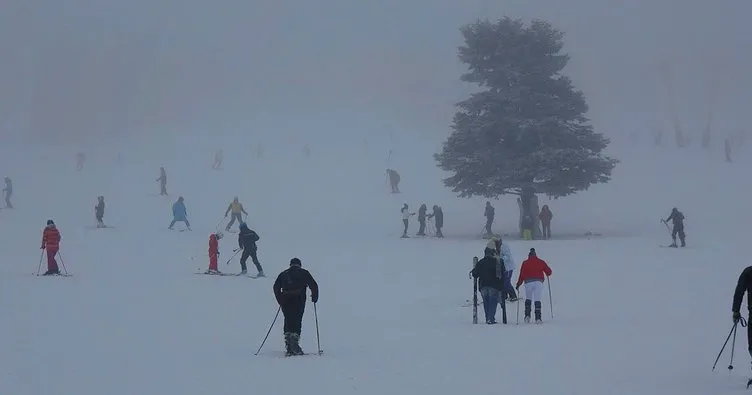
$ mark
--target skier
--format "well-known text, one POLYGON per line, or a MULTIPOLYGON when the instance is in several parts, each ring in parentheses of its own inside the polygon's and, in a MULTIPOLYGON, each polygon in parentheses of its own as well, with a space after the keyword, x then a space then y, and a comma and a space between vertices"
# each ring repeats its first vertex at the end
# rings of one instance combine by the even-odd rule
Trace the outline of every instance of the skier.
POLYGON ((495 214, 495 209, 488 200, 485 207, 484 215, 486 218, 486 222, 485 229, 487 238, 493 235, 491 228, 494 220, 495 214))
POLYGON ((10 178, 6 176, 4 180, 5 180, 5 187, 3 191, 5 195, 5 202, 6 208, 13 208, 10 199, 12 195, 13 191, 12 182, 10 178))
POLYGON ((225 219, 229 213, 233 213, 230 221, 226 227, 226 231, 230 231, 231 226, 235 223, 236 219, 240 223, 244 222, 242 218, 242 214, 249 215, 244 209, 237 196, 235 196, 233 201, 229 205, 225 213, 225 219))
POLYGON ((686 247, 684 227, 684 222, 685 217, 677 208, 673 208, 669 217, 661 222, 667 223, 671 220, 673 226, 671 236, 674 242, 669 246, 676 248, 677 246, 676 239, 678 234, 681 243, 681 247, 686 247))
POLYGON ((95 216, 97 223, 97 228, 104 228, 106 227, 104 223, 103 224, 103 219, 105 207, 104 197, 99 195, 98 200, 98 201, 95 207, 95 216))
POLYGON ((427 208, 426 204, 422 204, 419 209, 418 212, 419 230, 416 235, 419 236, 425 236, 426 220, 426 214, 427 208))
POLYGON ((166 196, 168 195, 166 187, 167 185, 167 179, 166 172, 164 167, 160 167, 160 177, 155 180, 160 183, 160 196, 166 196))
POLYGON ((432 214, 428 214, 428 219, 435 218, 436 237, 443 238, 443 234, 441 230, 443 226, 443 211, 441 207, 437 205, 434 205, 432 214))
POLYGON ((220 149, 215 152, 214 161, 212 168, 212 169, 217 170, 221 169, 221 168, 223 161, 223 151, 224 150, 220 149))
POLYGON ((189 222, 187 218, 187 211, 186 207, 184 203, 184 199, 181 195, 173 205, 172 208, 173 215, 173 219, 168 228, 168 229, 172 230, 175 223, 178 222, 184 222, 188 230, 191 230, 189 222))
POLYGON ((310 288, 311 292, 311 301, 316 304, 319 297, 319 289, 317 283, 310 273, 310 272, 302 268, 302 264, 299 258, 292 258, 290 262, 290 267, 279 274, 273 286, 274 295, 284 315, 284 334, 286 350, 286 356, 297 355, 305 355, 299 344, 302 324, 306 301, 306 288, 310 288))
POLYGON ((61 239, 61 235, 52 220, 48 220, 47 225, 43 231, 42 244, 40 248, 44 250, 46 249, 48 269, 43 275, 56 275, 60 273, 55 257, 59 251, 59 247, 61 239))
POLYGON ((85 156, 84 153, 80 152, 76 155, 76 161, 77 165, 76 166, 76 170, 79 171, 83 170, 85 160, 85 156))
POLYGON ((522 263, 519 276, 516 285, 518 291, 521 284, 525 283, 525 305, 524 316, 525 324, 530 322, 531 305, 533 301, 535 308, 535 320, 536 324, 542 324, 541 308, 542 310, 541 298, 545 276, 552 276, 552 271, 545 261, 538 258, 535 249, 531 248, 529 252, 528 259, 522 263))
POLYGON ((507 299, 511 302, 516 302, 518 299, 514 287, 511 282, 512 277, 515 265, 511 251, 508 244, 504 244, 501 238, 496 239, 496 248, 503 263, 505 268, 504 285, 504 289, 501 294, 501 297, 507 299))
POLYGON ((398 172, 392 169, 387 169, 386 172, 388 176, 392 191, 392 193, 400 193, 399 186, 400 180, 401 182, 401 178, 398 172))
POLYGON ((410 238, 407 234, 408 227, 410 215, 411 216, 415 215, 415 213, 410 213, 408 208, 408 204, 404 202, 403 208, 402 206, 401 212, 404 229, 401 238, 410 238))
POLYGON ((257 247, 256 243, 260 238, 258 234, 254 231, 249 229, 246 223, 241 223, 239 227, 240 230, 238 238, 239 248, 243 250, 240 260, 241 268, 241 274, 247 274, 247 269, 246 262, 249 256, 250 256, 258 272, 257 277, 265 277, 262 267, 257 256, 257 247))
POLYGON ((547 240, 551 238, 551 229, 550 227, 553 216, 552 212, 550 210, 548 205, 544 205, 541 210, 539 215, 540 221, 541 219, 543 238, 547 240))
POLYGON ((532 216, 528 215, 524 215, 523 219, 521 224, 523 232, 523 239, 526 240, 532 240, 532 238, 534 223, 532 216))
MULTIPOLYGON (((752 265, 743 270, 738 279, 733 298, 732 313, 733 322, 736 323, 741 319, 741 315, 740 310, 745 291, 747 293, 748 303, 748 317, 752 316, 752 303, 750 303, 750 297, 752 297, 752 265)), ((748 347, 748 351, 751 357, 752 355, 752 325, 747 326, 748 347)))
POLYGON ((216 275, 222 274, 218 269, 217 262, 219 254, 220 255, 218 247, 218 241, 223 238, 223 232, 217 232, 211 234, 209 238, 209 247, 208 251, 209 259, 209 267, 205 274, 209 274, 216 275))
POLYGON ((471 275, 478 280, 483 302, 484 312, 486 320, 486 324, 497 324, 495 317, 499 296, 504 287, 503 275, 504 271, 503 262, 497 258, 495 247, 492 240, 484 251, 484 256, 471 271, 471 275))

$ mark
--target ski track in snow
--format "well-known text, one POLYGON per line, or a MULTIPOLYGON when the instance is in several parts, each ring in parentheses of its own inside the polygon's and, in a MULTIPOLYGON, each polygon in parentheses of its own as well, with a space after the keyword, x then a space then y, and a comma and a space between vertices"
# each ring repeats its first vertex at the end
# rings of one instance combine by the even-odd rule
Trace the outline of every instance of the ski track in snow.
MULTIPOLYGON (((454 201, 435 178, 419 180, 426 188, 410 187, 423 169, 403 171, 403 195, 386 194, 381 159, 374 159, 357 170, 369 176, 346 178, 356 170, 340 169, 340 158, 299 159, 269 175, 251 166, 233 172, 231 162, 222 173, 212 172, 208 166, 168 164, 170 197, 151 196, 159 163, 146 162, 126 169, 92 168, 79 173, 63 167, 53 174, 26 172, 15 176, 17 209, 0 211, 0 318, 0 394, 271 394, 541 394, 709 394, 742 393, 750 371, 744 331, 738 331, 734 372, 727 372, 728 349, 713 374, 710 369, 731 325, 731 297, 737 276, 744 266, 750 231, 743 227, 749 185, 725 195, 722 181, 746 179, 719 163, 700 173, 696 158, 660 158, 620 164, 612 185, 550 203, 555 214, 554 233, 576 228, 570 214, 614 230, 621 219, 630 230, 620 237, 525 242, 509 239, 518 266, 531 245, 553 268, 551 283, 555 318, 551 320, 548 291, 543 294, 543 326, 516 324, 516 304, 508 303, 509 325, 471 325, 472 307, 462 307, 472 296, 472 283, 468 278, 472 257, 481 255, 486 241, 472 237, 482 223, 482 199, 454 201), (282 315, 259 356, 253 356, 277 310, 271 284, 293 255, 300 257, 322 287, 318 310, 323 355, 282 358, 282 315), (196 269, 205 270, 208 237, 233 195, 238 195, 251 214, 248 223, 261 234, 258 253, 268 278, 195 276, 196 269), (414 211, 425 196, 440 196, 446 215, 445 239, 400 239, 399 206, 407 200, 414 211), (73 278, 39 278, 31 275, 37 268, 41 230, 47 218, 54 218, 62 234, 62 257, 73 278), (657 248, 670 240, 659 221, 675 204, 687 215, 688 250, 657 248), (179 194, 185 196, 193 232, 169 232, 170 206, 179 194), (93 204, 100 193, 107 201, 106 221, 114 229, 93 229, 93 204), (684 171, 672 179, 646 180, 646 173, 657 166, 684 171), (226 192, 243 170, 254 183, 226 192), (636 197, 620 195, 638 184, 636 197), (316 176, 334 170, 334 181, 316 176), (715 198, 714 211, 701 209, 715 198)), ((308 354, 317 352, 313 306, 307 303, 301 345, 308 354)), ((220 271, 238 272, 237 258, 225 266, 238 242, 232 233, 220 242, 220 271)), ((517 210, 512 199, 494 203, 501 222, 517 210)))

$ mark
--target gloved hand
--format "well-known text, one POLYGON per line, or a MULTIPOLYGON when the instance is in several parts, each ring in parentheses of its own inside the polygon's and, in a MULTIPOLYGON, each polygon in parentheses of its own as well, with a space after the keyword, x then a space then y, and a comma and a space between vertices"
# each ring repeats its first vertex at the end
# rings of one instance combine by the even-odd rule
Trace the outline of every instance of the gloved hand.
POLYGON ((733 311, 732 318, 734 323, 738 322, 741 318, 741 316, 740 312, 736 311, 734 313, 733 311))
POLYGON ((39 248, 41 249, 45 249, 45 246, 43 245, 39 248))
POLYGON ((217 252, 217 256, 220 256, 220 252, 218 250, 217 252))
POLYGON ((314 304, 316 304, 318 300, 318 295, 312 295, 312 298, 311 299, 314 304))

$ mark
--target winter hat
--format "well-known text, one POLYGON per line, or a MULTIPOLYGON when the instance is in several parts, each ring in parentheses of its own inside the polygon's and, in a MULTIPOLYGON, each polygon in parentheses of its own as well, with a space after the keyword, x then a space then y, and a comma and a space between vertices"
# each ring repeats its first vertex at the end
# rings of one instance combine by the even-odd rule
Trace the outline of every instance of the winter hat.
POLYGON ((301 260, 297 258, 292 258, 290 261, 290 266, 298 266, 298 267, 302 266, 301 260))
POLYGON ((53 220, 47 220, 47 223, 45 223, 49 226, 50 225, 54 225, 54 224, 53 220))
POLYGON ((530 256, 537 256, 536 252, 534 248, 530 248, 529 255, 530 256))
POLYGON ((484 250, 484 254, 486 257, 490 257, 495 256, 496 252, 495 248, 486 247, 484 250))

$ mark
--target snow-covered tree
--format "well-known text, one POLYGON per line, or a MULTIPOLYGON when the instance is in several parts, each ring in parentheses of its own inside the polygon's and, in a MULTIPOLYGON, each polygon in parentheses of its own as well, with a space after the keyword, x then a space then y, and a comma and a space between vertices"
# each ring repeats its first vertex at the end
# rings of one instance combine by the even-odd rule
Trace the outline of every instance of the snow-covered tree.
POLYGON ((489 198, 507 194, 520 195, 521 215, 530 215, 537 220, 537 194, 545 194, 551 197, 563 197, 586 189, 592 184, 608 182, 616 161, 601 154, 610 141, 601 134, 596 133, 585 114, 588 109, 583 92, 574 89, 571 79, 560 74, 569 61, 569 56, 562 52, 564 34, 543 20, 534 20, 527 25, 519 19, 504 18, 496 22, 478 21, 460 28, 465 44, 459 47, 459 57, 469 70, 460 77, 462 81, 479 85, 480 90, 458 104, 458 110, 453 119, 452 132, 435 158, 440 168, 453 174, 444 180, 445 185, 462 197, 481 196, 489 198))

